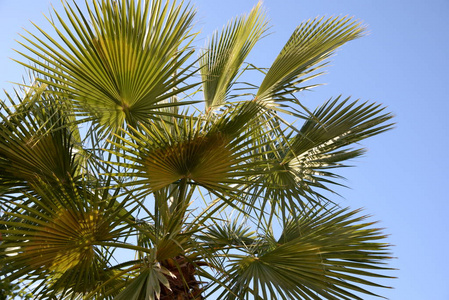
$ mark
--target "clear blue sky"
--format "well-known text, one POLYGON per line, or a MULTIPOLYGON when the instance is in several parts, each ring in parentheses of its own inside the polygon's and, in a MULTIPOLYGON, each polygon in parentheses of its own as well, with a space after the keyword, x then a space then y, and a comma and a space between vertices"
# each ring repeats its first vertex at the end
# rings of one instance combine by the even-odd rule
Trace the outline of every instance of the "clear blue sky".
MULTIPOLYGON (((422 1, 352 0, 317 0, 313 1, 297 0, 265 0, 264 4, 271 20, 271 34, 259 43, 250 59, 260 66, 269 66, 293 30, 301 21, 320 15, 352 15, 364 21, 368 26, 370 34, 343 47, 333 59, 332 66, 328 67, 329 74, 321 78, 327 85, 300 96, 304 103, 312 107, 338 94, 384 103, 396 116, 397 126, 394 130, 365 142, 369 151, 367 155, 354 163, 356 167, 341 173, 348 178, 347 184, 351 189, 339 190, 345 199, 335 199, 344 206, 362 207, 385 227, 397 258, 390 265, 400 269, 393 274, 400 278, 389 282, 396 289, 381 291, 383 295, 393 300, 449 300, 449 227, 448 223, 449 198, 445 189, 449 184, 447 173, 449 165, 444 153, 449 145, 448 139, 449 83, 449 0, 422 1)), ((6 81, 21 81, 24 69, 7 58, 19 58, 11 49, 19 46, 14 42, 23 27, 32 29, 29 19, 46 26, 41 13, 48 13, 50 0, 0 0, 0 87, 11 90, 11 85, 6 81)), ((250 10, 257 1, 249 0, 191 0, 198 8, 198 28, 203 28, 203 39, 213 30, 219 28, 231 17, 250 10)), ((54 6, 60 7, 59 0, 54 0, 54 6)))

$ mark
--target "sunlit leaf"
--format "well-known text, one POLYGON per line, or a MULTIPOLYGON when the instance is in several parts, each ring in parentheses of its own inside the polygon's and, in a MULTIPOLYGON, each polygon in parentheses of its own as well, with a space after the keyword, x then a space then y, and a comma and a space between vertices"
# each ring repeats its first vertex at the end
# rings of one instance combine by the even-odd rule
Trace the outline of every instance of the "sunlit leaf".
POLYGON ((364 28, 359 21, 346 17, 332 17, 327 19, 322 18, 318 18, 304 22, 298 26, 267 72, 262 82, 259 87, 256 97, 261 100, 264 100, 274 108, 279 105, 276 101, 282 101, 284 96, 304 89, 305 87, 300 85, 305 81, 317 76, 315 71, 321 68, 325 60, 331 56, 336 49, 345 43, 359 37, 363 34, 364 28))
POLYGON ((202 55, 200 61, 200 67, 203 83, 203 90, 206 103, 206 108, 223 105, 242 64, 251 50, 267 29, 267 23, 261 7, 261 3, 258 3, 248 15, 237 18, 229 22, 227 26, 223 28, 221 33, 218 32, 214 33, 209 46, 202 55))
POLYGON ((70 97, 77 113, 81 116, 90 115, 105 133, 115 132, 126 124, 136 125, 140 122, 146 122, 157 115, 162 113, 159 109, 168 105, 180 105, 162 103, 174 94, 180 93, 196 84, 185 84, 185 79, 193 75, 186 62, 192 53, 189 45, 194 35, 190 33, 194 12, 190 7, 185 8, 173 2, 129 0, 121 2, 101 0, 86 6, 85 11, 76 4, 64 3, 65 16, 54 10, 54 18, 48 19, 59 39, 55 39, 41 28, 36 26, 41 35, 29 34, 22 45, 34 56, 19 52, 32 63, 22 62, 22 64, 42 75, 38 80, 55 87, 70 97))
POLYGON ((322 209, 309 209, 293 219, 284 229, 284 233, 275 245, 269 243, 265 246, 250 248, 247 256, 236 256, 230 265, 231 291, 221 294, 226 299, 246 299, 250 297, 265 299, 361 299, 356 293, 375 294, 359 286, 359 284, 378 287, 384 287, 372 280, 379 278, 390 278, 382 273, 390 269, 384 265, 383 261, 390 258, 389 245, 380 241, 385 237, 380 230, 372 227, 373 223, 364 221, 366 217, 355 215, 359 212, 335 208, 330 210, 322 209))

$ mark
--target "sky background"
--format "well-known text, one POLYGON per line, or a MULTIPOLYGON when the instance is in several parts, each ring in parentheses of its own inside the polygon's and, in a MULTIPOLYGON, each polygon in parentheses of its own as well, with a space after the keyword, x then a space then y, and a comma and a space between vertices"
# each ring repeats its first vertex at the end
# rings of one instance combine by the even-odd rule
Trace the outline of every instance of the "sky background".
MULTIPOLYGON (((388 241, 396 246, 392 248, 396 259, 391 261, 391 266, 400 270, 390 273, 399 278, 386 282, 395 288, 391 290, 376 290, 391 300, 449 300, 449 224, 448 219, 449 201, 446 189, 449 185, 448 172, 449 166, 446 152, 448 148, 449 76, 449 0, 412 1, 362 0, 316 0, 312 1, 294 0, 265 0, 264 5, 271 22, 270 34, 257 45, 248 60, 261 67, 268 67, 274 59, 297 25, 303 21, 317 16, 350 15, 362 20, 368 27, 369 35, 343 46, 333 58, 327 75, 320 77, 319 82, 327 84, 299 96, 303 103, 312 109, 332 97, 340 95, 383 103, 395 116, 396 128, 362 143, 369 149, 368 154, 354 162, 356 167, 339 172, 347 178, 346 184, 351 188, 338 190, 344 198, 334 200, 344 206, 355 208, 363 207, 390 235, 388 241)), ((31 20, 45 28, 47 24, 41 13, 48 13, 50 0, 0 0, 0 87, 10 91, 12 86, 8 81, 19 82, 25 73, 22 67, 8 58, 20 58, 10 48, 21 48, 14 40, 19 38, 18 33, 23 33, 23 28, 32 29, 31 20)), ((257 2, 252 0, 230 0, 226 1, 204 0, 191 0, 198 8, 196 27, 202 31, 198 45, 204 45, 207 36, 215 29, 221 28, 230 18, 250 10, 257 2)), ((55 0, 54 7, 61 7, 60 2, 55 0)))

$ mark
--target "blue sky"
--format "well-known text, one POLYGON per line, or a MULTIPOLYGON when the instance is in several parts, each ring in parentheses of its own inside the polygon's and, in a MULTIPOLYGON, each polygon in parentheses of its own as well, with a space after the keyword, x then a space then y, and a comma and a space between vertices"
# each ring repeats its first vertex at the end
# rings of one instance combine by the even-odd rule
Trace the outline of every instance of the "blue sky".
MULTIPOLYGON (((299 96, 303 103, 311 108, 339 94, 384 103, 396 116, 397 127, 393 130, 363 143, 369 150, 368 154, 353 163, 357 166, 340 173, 348 179, 346 183, 351 189, 338 190, 345 198, 335 200, 343 206, 362 207, 390 234, 389 242, 395 245, 393 249, 396 258, 390 265, 400 270, 391 273, 399 278, 388 282, 396 288, 379 292, 393 300, 422 300, 429 299, 444 300, 449 299, 449 259, 446 253, 449 246, 449 227, 448 222, 449 200, 445 189, 449 184, 447 173, 449 165, 444 152, 448 146, 449 72, 449 0, 420 1, 352 0, 317 0, 313 1, 295 0, 265 0, 264 4, 271 22, 271 34, 260 42, 249 59, 259 66, 268 67, 294 29, 302 21, 320 15, 350 15, 362 20, 368 27, 369 35, 345 45, 333 58, 327 74, 318 80, 326 85, 299 96)), ((11 90, 10 81, 20 82, 24 72, 21 66, 11 61, 8 57, 19 58, 11 49, 20 47, 14 40, 23 31, 22 27, 31 29, 30 19, 45 27, 46 23, 41 13, 48 13, 50 0, 0 0, 0 87, 11 90)), ((191 0, 198 8, 197 28, 202 28, 200 46, 211 31, 220 28, 232 17, 250 10, 257 1, 243 0, 216 1, 212 0, 191 0)), ((54 0, 54 6, 61 7, 59 0, 54 0)))

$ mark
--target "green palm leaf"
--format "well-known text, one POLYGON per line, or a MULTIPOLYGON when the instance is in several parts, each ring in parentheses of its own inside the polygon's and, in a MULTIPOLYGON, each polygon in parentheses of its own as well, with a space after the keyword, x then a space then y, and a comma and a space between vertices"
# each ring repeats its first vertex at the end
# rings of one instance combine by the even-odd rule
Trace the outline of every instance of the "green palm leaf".
POLYGON ((192 75, 188 67, 182 67, 194 51, 188 47, 194 34, 189 33, 194 13, 191 8, 183 8, 175 2, 162 4, 162 1, 140 1, 128 0, 123 2, 102 0, 94 1, 92 5, 86 7, 88 13, 83 13, 77 5, 64 4, 66 20, 58 12, 54 12, 59 25, 54 21, 49 21, 60 38, 60 42, 36 26, 44 37, 31 34, 22 45, 38 58, 22 53, 25 58, 29 59, 31 63, 21 63, 42 76, 39 80, 55 87, 70 96, 76 112, 82 116, 89 115, 98 124, 100 130, 106 132, 115 132, 126 123, 134 126, 140 122, 144 123, 159 114, 164 114, 160 109, 167 106, 180 105, 175 103, 168 104, 163 102, 174 94, 181 93, 196 84, 184 84, 186 79, 192 75))
POLYGON ((45 87, 32 87, 22 99, 17 92, 19 103, 15 104, 11 96, 7 95, 10 103, 13 104, 13 109, 9 108, 5 102, 0 102, 5 113, 0 115, 0 184, 3 194, 12 194, 17 192, 32 191, 32 185, 39 181, 51 182, 55 183, 55 179, 64 182, 69 182, 70 178, 75 178, 79 175, 80 169, 73 150, 78 141, 73 135, 77 133, 70 116, 65 113, 71 109, 60 101, 44 93, 45 87))
MULTIPOLYGON (((217 115, 213 113, 195 118, 182 119, 172 124, 164 123, 154 123, 149 126, 142 127, 142 132, 135 131, 126 133, 134 142, 130 142, 128 137, 121 137, 121 142, 114 145, 121 151, 106 150, 133 163, 110 162, 129 169, 134 172, 115 174, 121 176, 130 176, 144 178, 140 181, 133 181, 130 185, 145 184, 144 188, 154 192, 180 180, 185 179, 191 184, 197 184, 206 188, 210 191, 228 194, 233 190, 230 184, 246 182, 246 178, 259 174, 260 168, 256 168, 251 160, 251 155, 253 143, 247 140, 248 136, 248 125, 256 122, 258 113, 264 108, 257 102, 248 102, 228 106, 223 109, 222 114, 217 115)), ((260 164, 259 160, 254 162, 260 164)))
POLYGON ((1 255, 6 255, 2 260, 6 266, 1 270, 0 275, 13 279, 24 277, 34 276, 46 283, 36 289, 35 295, 43 298, 57 294, 65 295, 69 294, 86 293, 96 288, 99 282, 106 281, 109 277, 113 277, 114 273, 107 268, 106 252, 100 245, 105 242, 112 242, 121 237, 126 227, 122 225, 127 217, 122 215, 122 209, 124 204, 117 206, 114 198, 105 193, 97 191, 91 191, 88 182, 84 182, 79 193, 72 181, 70 186, 59 184, 59 188, 39 181, 39 186, 36 186, 39 198, 27 195, 23 204, 15 203, 15 209, 6 212, 0 222, 3 241, 0 245, 1 255))
POLYGON ((258 243, 258 247, 248 248, 248 255, 229 255, 232 259, 229 266, 231 291, 224 291, 219 298, 232 299, 247 299, 251 297, 258 299, 363 299, 356 293, 375 294, 361 287, 360 285, 379 287, 385 287, 374 282, 369 278, 390 278, 382 273, 390 268, 383 266, 383 260, 390 258, 388 250, 389 245, 378 241, 385 237, 378 228, 370 228, 373 223, 363 221, 366 217, 355 216, 359 212, 335 208, 328 210, 320 208, 303 211, 286 226, 280 239, 275 243, 267 242, 265 247, 258 243))
POLYGON ((298 131, 285 132, 283 139, 278 139, 277 143, 268 144, 277 155, 270 164, 270 169, 260 176, 260 184, 254 186, 252 203, 261 199, 261 207, 271 204, 273 210, 280 208, 284 214, 299 209, 309 202, 316 203, 328 200, 322 191, 333 192, 332 185, 338 185, 340 176, 330 170, 348 166, 346 162, 361 155, 366 151, 357 145, 361 141, 367 138, 383 132, 392 128, 392 124, 387 122, 393 117, 388 113, 383 113, 384 109, 381 105, 364 103, 360 104, 356 101, 350 102, 349 98, 341 101, 339 97, 324 104, 313 113, 298 131), (357 144, 356 149, 350 147, 357 144))
MULTIPOLYGON (((348 147, 370 137, 376 135, 392 128, 392 124, 387 122, 392 118, 391 114, 383 112, 385 108, 380 105, 364 103, 360 104, 356 101, 350 103, 348 98, 341 102, 339 97, 326 103, 315 111, 313 115, 303 126, 298 134, 289 142, 291 146, 280 165, 288 165, 288 170, 294 175, 296 180, 312 186, 320 182, 323 177, 333 178, 338 176, 328 170, 338 167, 345 167, 345 161, 360 156, 366 151, 362 148, 353 149, 348 147)), ((331 189, 323 186, 327 190, 331 189)))
MULTIPOLYGON (((391 129, 392 124, 384 124, 392 118, 391 114, 382 112, 386 109, 378 104, 358 103, 358 101, 350 102, 350 97, 340 102, 340 96, 335 99, 327 102, 316 110, 306 123, 305 122, 299 132, 291 141, 291 152, 284 159, 283 163, 289 162, 291 165, 294 156, 297 161, 302 156, 312 155, 318 153, 324 156, 339 148, 341 148, 391 129)), ((326 167, 325 162, 334 167, 341 157, 337 155, 328 159, 322 156, 322 166, 326 167)), ((345 151, 345 154, 356 156, 358 151, 345 151)), ((309 160, 316 160, 317 156, 309 160)))
POLYGON ((298 26, 267 72, 264 79, 259 87, 256 98, 265 101, 275 108, 278 104, 277 101, 285 100, 285 95, 307 88, 303 86, 298 86, 303 82, 319 75, 314 72, 324 66, 323 61, 330 57, 336 49, 345 43, 361 36, 364 30, 360 23, 351 18, 343 17, 333 17, 328 19, 320 18, 305 22, 298 26))
POLYGON ((211 247, 222 250, 222 249, 244 247, 244 246, 253 244, 255 242, 256 238, 255 232, 250 229, 252 228, 244 225, 244 223, 237 223, 237 219, 232 222, 216 223, 212 226, 208 227, 204 233, 200 238, 208 244, 211 247))
POLYGON ((161 285, 165 286, 168 290, 170 286, 169 282, 166 276, 174 276, 168 271, 162 267, 156 262, 152 263, 152 264, 140 271, 139 275, 134 278, 131 282, 123 291, 114 298, 116 300, 135 300, 146 299, 150 300, 161 299, 161 285))
POLYGON ((237 77, 239 70, 245 59, 256 43, 267 30, 267 23, 261 7, 261 2, 247 15, 233 20, 223 29, 221 33, 216 32, 211 39, 209 47, 203 53, 200 60, 200 70, 203 82, 203 90, 206 103, 206 109, 211 107, 223 105, 233 84, 234 79, 237 77))

